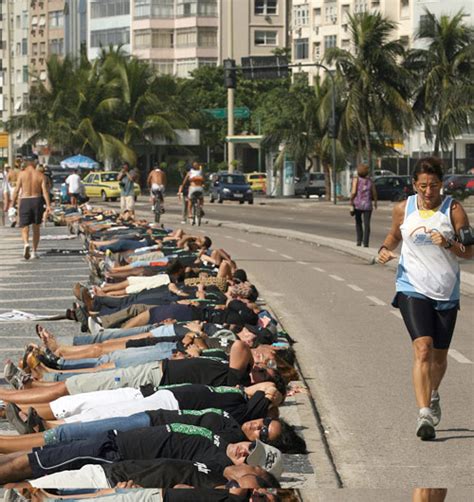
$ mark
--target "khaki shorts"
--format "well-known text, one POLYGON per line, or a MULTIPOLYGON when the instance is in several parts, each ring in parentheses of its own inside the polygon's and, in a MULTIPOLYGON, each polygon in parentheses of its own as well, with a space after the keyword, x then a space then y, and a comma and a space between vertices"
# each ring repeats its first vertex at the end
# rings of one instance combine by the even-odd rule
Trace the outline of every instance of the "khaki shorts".
POLYGON ((157 274, 157 275, 145 277, 135 276, 131 276, 127 278, 129 285, 125 290, 127 294, 132 294, 137 293, 144 290, 156 288, 164 285, 168 285, 170 282, 169 276, 166 274, 157 274))
POLYGON ((158 261, 159 259, 164 257, 164 256, 163 252, 159 251, 154 251, 150 252, 137 255, 131 255, 128 260, 132 263, 136 261, 158 261))
POLYGON ((103 390, 110 390, 118 387, 122 388, 127 387, 139 388, 141 386, 150 384, 157 387, 160 384, 162 376, 162 371, 160 362, 155 362, 131 367, 72 376, 66 380, 65 384, 70 395, 103 390), (115 378, 121 378, 117 385, 115 378))
POLYGON ((134 211, 135 207, 135 199, 134 195, 129 195, 131 196, 121 196, 120 199, 121 207, 121 211, 127 210, 134 211))

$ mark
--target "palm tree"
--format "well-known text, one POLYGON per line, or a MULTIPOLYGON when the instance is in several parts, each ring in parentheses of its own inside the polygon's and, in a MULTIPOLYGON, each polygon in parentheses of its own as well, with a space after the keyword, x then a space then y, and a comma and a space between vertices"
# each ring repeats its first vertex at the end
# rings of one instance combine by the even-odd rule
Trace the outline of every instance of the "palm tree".
POLYGON ((415 81, 415 88, 413 109, 419 123, 423 125, 427 142, 433 142, 433 153, 438 156, 440 148, 448 149, 451 141, 458 135, 465 131, 473 117, 474 107, 473 63, 474 59, 474 28, 463 23, 464 14, 460 10, 453 18, 444 15, 439 18, 429 11, 425 9, 426 17, 420 25, 415 37, 425 44, 424 48, 412 50, 407 57, 406 66, 413 74, 415 81))
POLYGON ((413 119, 412 111, 408 103, 410 79, 409 72, 399 64, 405 53, 403 43, 392 38, 396 24, 378 13, 362 13, 349 17, 349 27, 353 49, 350 51, 338 48, 329 49, 325 56, 327 63, 335 65, 337 79, 341 88, 339 95, 341 110, 339 121, 339 130, 344 131, 346 138, 357 152, 359 162, 366 155, 370 165, 374 145, 382 149, 389 138, 400 138, 405 130, 411 126, 413 119))

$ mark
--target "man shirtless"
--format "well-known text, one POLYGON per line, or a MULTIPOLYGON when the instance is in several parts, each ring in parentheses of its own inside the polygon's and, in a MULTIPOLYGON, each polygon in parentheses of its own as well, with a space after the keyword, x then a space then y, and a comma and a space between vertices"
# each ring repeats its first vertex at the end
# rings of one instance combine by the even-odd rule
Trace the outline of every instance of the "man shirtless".
POLYGON ((44 174, 37 170, 36 171, 35 162, 32 160, 27 162, 26 168, 19 175, 12 199, 12 206, 16 204, 17 199, 19 199, 19 224, 24 245, 23 256, 27 261, 30 257, 38 259, 37 250, 40 238, 40 228, 45 210, 44 206, 46 203, 46 214, 50 212, 50 199, 44 174), (33 252, 30 254, 29 237, 29 226, 32 225, 33 231, 33 252))
POLYGON ((152 204, 154 207, 154 199, 157 195, 160 199, 162 206, 162 210, 164 213, 163 203, 164 205, 164 193, 167 182, 167 177, 165 172, 161 169, 160 169, 159 165, 155 164, 153 170, 149 174, 147 180, 147 184, 150 189, 151 199, 152 204))

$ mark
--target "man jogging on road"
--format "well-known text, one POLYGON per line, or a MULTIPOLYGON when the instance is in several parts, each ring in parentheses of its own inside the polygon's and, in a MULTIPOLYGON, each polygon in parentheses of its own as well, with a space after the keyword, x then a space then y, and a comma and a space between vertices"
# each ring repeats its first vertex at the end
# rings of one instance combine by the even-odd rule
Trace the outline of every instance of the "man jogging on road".
POLYGON ((164 213, 164 192, 166 187, 167 181, 167 177, 165 172, 160 168, 158 164, 155 164, 153 170, 149 174, 147 181, 147 184, 150 189, 151 198, 153 207, 154 207, 155 197, 159 196, 161 203, 161 209, 164 213))
POLYGON ((27 260, 31 257, 38 258, 37 249, 40 238, 40 226, 42 222, 45 211, 44 205, 46 204, 46 216, 50 211, 50 199, 44 174, 36 169, 34 160, 28 161, 25 169, 19 174, 17 184, 14 191, 12 199, 12 206, 15 206, 17 200, 19 197, 19 224, 24 245, 23 257, 27 260), (33 231, 33 250, 32 254, 30 253, 29 238, 29 226, 32 225, 33 231))

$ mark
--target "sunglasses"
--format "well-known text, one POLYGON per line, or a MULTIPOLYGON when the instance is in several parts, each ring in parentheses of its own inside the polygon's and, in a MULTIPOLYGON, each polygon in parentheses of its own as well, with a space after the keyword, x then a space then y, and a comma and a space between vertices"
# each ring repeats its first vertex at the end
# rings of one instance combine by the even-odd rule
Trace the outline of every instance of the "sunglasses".
POLYGON ((263 421, 263 426, 260 430, 259 439, 263 442, 267 442, 269 438, 269 428, 271 421, 272 423, 272 418, 266 417, 263 421))

